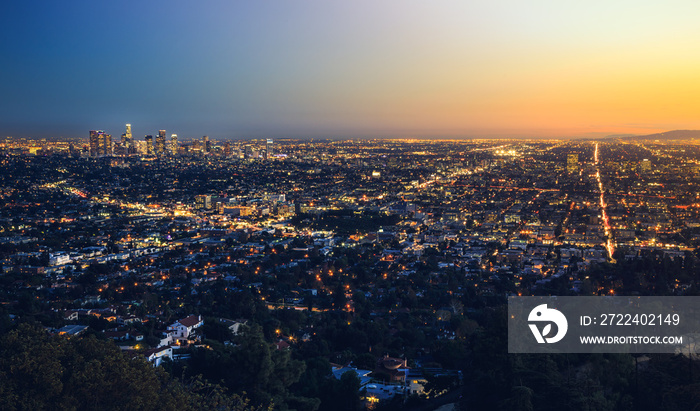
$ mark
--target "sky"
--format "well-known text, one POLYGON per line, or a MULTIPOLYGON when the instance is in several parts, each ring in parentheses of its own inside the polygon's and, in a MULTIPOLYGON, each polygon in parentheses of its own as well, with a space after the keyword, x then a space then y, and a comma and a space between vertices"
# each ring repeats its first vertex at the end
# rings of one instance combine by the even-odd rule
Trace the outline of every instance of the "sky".
POLYGON ((120 136, 125 123, 132 123, 135 138, 164 129, 184 139, 208 135, 213 138, 356 137, 577 137, 616 134, 645 134, 676 129, 700 129, 700 1, 683 1, 429 0, 296 0, 241 1, 237 0, 53 1, 4 1, 0 7, 0 136, 31 137, 86 137, 93 128, 120 136))

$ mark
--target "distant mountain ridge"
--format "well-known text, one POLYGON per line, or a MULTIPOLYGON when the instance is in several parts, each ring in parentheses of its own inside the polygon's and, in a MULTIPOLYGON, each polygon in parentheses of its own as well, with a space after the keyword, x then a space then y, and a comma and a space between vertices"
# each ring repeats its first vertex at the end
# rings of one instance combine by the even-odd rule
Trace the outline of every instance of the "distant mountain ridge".
POLYGON ((655 140, 683 140, 695 138, 700 138, 700 130, 674 130, 670 131, 640 136, 627 136, 621 138, 630 139, 655 140))

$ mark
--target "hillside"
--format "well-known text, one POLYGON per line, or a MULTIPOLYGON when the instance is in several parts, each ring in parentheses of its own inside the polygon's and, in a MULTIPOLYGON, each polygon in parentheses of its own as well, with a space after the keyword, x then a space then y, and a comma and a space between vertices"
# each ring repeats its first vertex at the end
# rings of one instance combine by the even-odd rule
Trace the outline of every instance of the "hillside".
POLYGON ((696 138, 700 138, 700 130, 673 130, 667 132, 651 134, 649 135, 640 136, 622 137, 627 139, 648 140, 686 140, 696 138))

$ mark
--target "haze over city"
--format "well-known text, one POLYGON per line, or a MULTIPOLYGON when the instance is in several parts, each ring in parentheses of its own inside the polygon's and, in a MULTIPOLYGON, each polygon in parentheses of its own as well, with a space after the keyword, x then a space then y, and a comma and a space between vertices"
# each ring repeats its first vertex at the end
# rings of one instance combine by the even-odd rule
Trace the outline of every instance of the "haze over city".
POLYGON ((658 3, 588 1, 575 5, 542 1, 500 1, 486 2, 420 1, 252 3, 217 1, 196 4, 185 2, 11 2, 5 5, 0 21, 3 60, 0 108, 0 135, 19 137, 86 137, 87 130, 104 129, 116 134, 126 122, 134 124, 134 135, 152 134, 163 127, 187 138, 208 134, 215 138, 288 137, 575 137, 630 133, 643 135, 667 129, 700 129, 697 73, 700 68, 700 28, 695 20, 700 5, 690 1, 658 3))

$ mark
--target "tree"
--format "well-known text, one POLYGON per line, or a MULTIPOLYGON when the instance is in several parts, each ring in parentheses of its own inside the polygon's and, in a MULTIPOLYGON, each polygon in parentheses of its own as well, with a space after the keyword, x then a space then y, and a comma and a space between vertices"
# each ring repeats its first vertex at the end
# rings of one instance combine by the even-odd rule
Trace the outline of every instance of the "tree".
POLYGON ((360 379, 354 371, 346 371, 341 377, 336 387, 335 394, 335 405, 334 409, 339 410, 354 411, 360 409, 360 405, 361 405, 359 397, 360 383, 360 379))
POLYGON ((191 376, 202 374, 205 379, 216 381, 221 381, 222 385, 236 393, 249 395, 253 403, 262 406, 286 407, 290 401, 305 407, 313 405, 313 400, 310 404, 306 398, 294 396, 288 387, 297 382, 305 370, 305 363, 291 358, 289 350, 274 350, 271 344, 265 340, 260 326, 253 324, 235 338, 236 346, 225 346, 221 344, 212 344, 210 349, 198 349, 194 351, 185 374, 191 376))
POLYGON ((424 391, 427 397, 433 397, 441 395, 445 393, 458 385, 458 380, 455 376, 447 375, 426 375, 425 377, 427 381, 424 387, 424 391))
POLYGON ((532 401, 534 394, 533 390, 525 386, 516 386, 511 388, 511 392, 509 397, 501 403, 501 408, 506 410, 519 411, 533 411, 533 403, 532 401))
POLYGON ((252 409, 245 398, 235 395, 226 395, 221 388, 200 379, 185 385, 173 379, 161 367, 154 367, 142 358, 133 358, 124 354, 111 342, 98 340, 91 336, 86 338, 76 337, 50 336, 43 328, 33 325, 23 324, 0 338, 0 395, 3 399, 3 410, 29 409, 126 410, 138 409, 167 410, 175 408, 189 410, 217 408, 240 410, 252 409))

